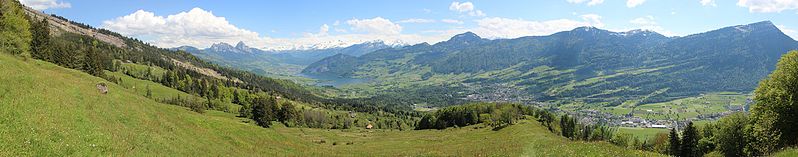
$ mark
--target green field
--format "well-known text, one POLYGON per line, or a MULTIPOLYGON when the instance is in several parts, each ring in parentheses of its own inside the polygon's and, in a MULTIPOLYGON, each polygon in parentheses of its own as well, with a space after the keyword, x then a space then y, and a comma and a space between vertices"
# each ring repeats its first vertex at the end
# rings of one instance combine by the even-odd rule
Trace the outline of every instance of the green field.
POLYGON ((788 148, 786 149, 781 151, 772 155, 775 157, 793 157, 798 156, 798 149, 794 148, 788 148))
POLYGON ((619 133, 628 133, 636 137, 641 140, 648 140, 653 138, 659 133, 668 133, 669 131, 668 129, 648 128, 644 128, 624 127, 619 127, 618 130, 619 133))
MULTIPOLYGON (((588 107, 588 109, 595 109, 616 115, 626 115, 634 109, 634 116, 650 119, 662 120, 669 119, 685 119, 694 118, 702 114, 708 114, 719 113, 729 111, 728 106, 740 107, 745 104, 746 99, 752 96, 749 94, 726 92, 722 92, 718 93, 714 93, 704 94, 699 96, 677 99, 665 102, 638 105, 628 104, 611 107, 588 107)), ((566 108, 574 105, 566 105, 566 108)), ((586 106, 584 105, 575 105, 576 106, 586 106)))
MULTIPOLYGON (((403 131, 354 129, 346 130, 333 130, 283 127, 263 128, 250 124, 230 113, 211 111, 201 114, 190 111, 186 108, 158 103, 142 96, 140 92, 109 82, 110 93, 100 94, 94 85, 101 82, 108 82, 76 70, 66 69, 46 62, 35 60, 24 61, 2 53, 0 57, 0 83, 0 103, 5 109, 0 111, 0 150, 0 156, 116 156, 120 155, 147 156, 171 155, 179 156, 374 156, 571 156, 576 154, 602 156, 656 156, 649 153, 621 148, 604 142, 584 142, 570 141, 549 132, 535 121, 525 121, 498 131, 476 126, 443 130, 403 131)), ((180 93, 173 91, 162 91, 169 93, 180 93)))

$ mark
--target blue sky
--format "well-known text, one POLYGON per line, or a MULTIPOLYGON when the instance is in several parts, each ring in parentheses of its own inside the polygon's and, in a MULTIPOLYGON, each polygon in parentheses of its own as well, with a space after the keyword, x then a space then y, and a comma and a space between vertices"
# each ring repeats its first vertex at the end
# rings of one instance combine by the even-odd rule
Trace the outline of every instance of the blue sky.
POLYGON ((633 29, 648 29, 670 36, 682 36, 711 30, 723 27, 769 20, 780 26, 781 30, 795 39, 798 35, 798 0, 654 0, 513 0, 491 1, 474 0, 470 1, 410 0, 380 1, 353 0, 347 1, 311 1, 307 0, 277 1, 254 0, 250 1, 213 1, 209 0, 171 1, 140 0, 134 1, 57 0, 22 0, 26 5, 100 28, 105 28, 138 38, 162 47, 173 47, 183 45, 206 47, 213 43, 242 41, 255 48, 278 49, 315 46, 339 46, 374 40, 381 40, 394 43, 438 42, 465 31, 472 31, 485 38, 511 38, 534 35, 547 35, 555 32, 568 30, 581 26, 591 26, 614 31, 627 31, 633 29))

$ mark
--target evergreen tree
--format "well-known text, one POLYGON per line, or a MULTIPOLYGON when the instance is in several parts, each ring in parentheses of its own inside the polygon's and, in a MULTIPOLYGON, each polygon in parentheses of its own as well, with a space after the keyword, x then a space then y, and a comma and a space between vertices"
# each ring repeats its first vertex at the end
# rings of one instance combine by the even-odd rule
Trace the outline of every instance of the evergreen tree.
POLYGON ((266 128, 270 127, 271 121, 274 121, 274 111, 273 109, 275 105, 275 101, 272 97, 268 96, 262 96, 254 99, 252 103, 252 118, 259 126, 266 127, 266 128))
POLYGON ((239 94, 237 90, 234 90, 233 93, 232 99, 231 103, 236 104, 240 104, 238 105, 242 104, 240 102, 239 94))
POLYGON ((294 104, 290 102, 285 101, 281 106, 280 113, 278 117, 279 121, 287 125, 292 122, 295 122, 295 119, 299 117, 299 114, 294 104))
POLYGON ((26 58, 30 56, 29 52, 30 50, 30 43, 32 39, 30 29, 30 24, 27 17, 18 1, 14 0, 0 0, 0 22, 0 51, 22 56, 26 58))
POLYGON ((88 47, 84 56, 83 67, 83 69, 85 72, 95 76, 102 76, 103 74, 102 63, 102 59, 101 54, 97 49, 93 47, 88 47))
POLYGON ((697 131, 692 122, 688 122, 687 126, 685 128, 682 133, 682 137, 680 147, 680 154, 682 154, 678 156, 685 157, 690 157, 701 156, 704 154, 698 154, 696 148, 697 150, 698 136, 697 131))
POLYGON ((672 128, 669 135, 670 141, 669 140, 669 145, 668 154, 670 155, 677 156, 681 154, 680 151, 680 146, 681 144, 679 136, 675 128, 672 128))
POLYGON ((32 57, 34 58, 52 62, 53 61, 52 54, 50 36, 49 24, 46 18, 41 18, 43 19, 37 22, 32 22, 31 32, 33 37, 31 41, 32 57))
POLYGON ((560 118, 561 134, 561 135, 567 138, 572 138, 574 137, 575 127, 575 120, 568 116, 568 115, 564 115, 560 118))

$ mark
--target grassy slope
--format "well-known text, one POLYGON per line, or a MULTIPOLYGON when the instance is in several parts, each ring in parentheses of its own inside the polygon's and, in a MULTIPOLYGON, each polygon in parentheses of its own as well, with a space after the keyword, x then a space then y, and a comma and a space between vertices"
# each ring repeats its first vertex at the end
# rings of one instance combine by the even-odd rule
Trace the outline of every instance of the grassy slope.
POLYGON ((115 84, 109 84, 110 92, 106 95, 100 94, 95 88, 95 84, 106 81, 75 70, 66 69, 44 62, 35 60, 23 61, 5 54, 0 54, 0 108, 0 148, 0 156, 85 156, 108 155, 159 156, 165 155, 186 156, 272 156, 277 155, 300 156, 329 156, 335 154, 344 154, 357 156, 452 155, 471 156, 479 154, 489 155, 568 156, 578 155, 613 156, 653 156, 643 152, 627 150, 604 143, 572 142, 550 133, 536 122, 525 122, 496 131, 472 127, 444 130, 407 131, 363 130, 332 130, 289 128, 281 127, 266 129, 244 123, 232 114, 213 111, 203 114, 194 113, 184 108, 158 103, 143 97, 137 92, 131 91, 115 84), (315 142, 323 139, 328 142, 321 144, 315 142))
POLYGON ((617 132, 624 133, 628 133, 636 137, 641 140, 649 140, 653 138, 655 138, 658 133, 669 133, 669 129, 650 128, 646 128, 626 127, 620 127, 617 132))
POLYGON ((110 92, 106 95, 100 94, 95 87, 96 83, 105 81, 78 71, 66 69, 41 61, 22 61, 4 54, 0 54, 0 83, 0 103, 4 109, 0 111, 0 142, 0 156, 52 156, 73 155, 82 156, 131 154, 149 156, 168 154, 185 156, 214 154, 239 156, 254 153, 280 153, 292 150, 309 148, 310 144, 306 142, 286 142, 289 138, 269 129, 264 129, 240 123, 238 119, 223 117, 201 115, 180 107, 157 103, 114 84, 109 84, 110 92))
POLYGON ((773 156, 778 157, 793 157, 798 156, 798 148, 787 148, 777 153, 773 154, 773 156))
MULTIPOLYGON (((140 96, 146 96, 147 88, 149 88, 152 94, 152 98, 160 100, 174 98, 178 97, 182 99, 189 99, 203 101, 206 99, 204 98, 193 95, 171 88, 167 87, 155 82, 144 80, 137 79, 130 76, 126 75, 121 72, 115 72, 105 71, 106 75, 110 75, 122 79, 122 82, 118 85, 128 91, 140 96)), ((222 102, 215 100, 213 101, 227 105, 231 113, 237 113, 240 106, 238 105, 227 102, 222 102)))

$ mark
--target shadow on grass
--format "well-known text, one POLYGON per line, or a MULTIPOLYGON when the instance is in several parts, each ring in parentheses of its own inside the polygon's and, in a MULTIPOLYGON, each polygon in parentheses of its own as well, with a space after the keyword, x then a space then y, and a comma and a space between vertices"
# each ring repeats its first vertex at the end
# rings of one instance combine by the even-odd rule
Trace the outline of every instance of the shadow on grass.
POLYGON ((502 129, 507 127, 508 126, 510 125, 500 125, 502 126, 495 127, 491 130, 496 131, 500 131, 502 129))

